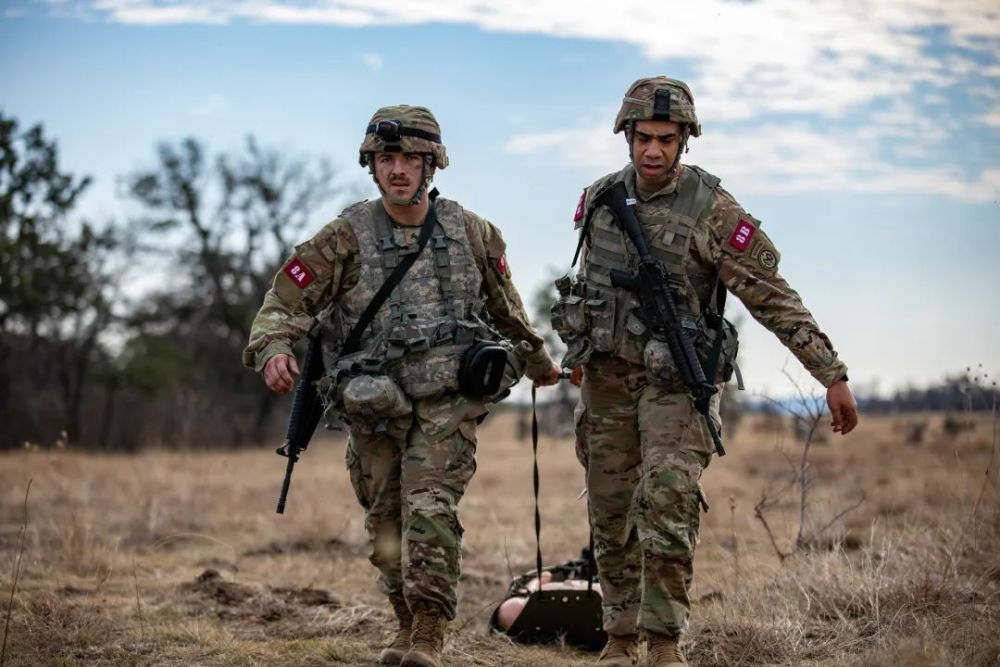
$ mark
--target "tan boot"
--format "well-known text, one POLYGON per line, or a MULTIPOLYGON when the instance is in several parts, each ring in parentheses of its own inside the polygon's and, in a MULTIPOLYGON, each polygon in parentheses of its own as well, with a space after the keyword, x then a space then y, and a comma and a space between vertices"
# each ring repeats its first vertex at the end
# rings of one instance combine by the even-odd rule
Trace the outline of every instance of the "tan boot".
POLYGON ((625 635, 619 635, 609 634, 607 643, 600 656, 597 663, 598 667, 631 667, 637 664, 638 656, 638 638, 637 634, 625 635))
POLYGON ((410 649, 405 655, 400 663, 401 667, 441 667, 440 658, 443 646, 445 629, 448 621, 441 613, 439 608, 433 605, 425 605, 414 610, 410 649))
POLYGON ((648 646, 647 667, 689 667, 679 648, 678 640, 661 634, 646 631, 646 637, 648 646))
POLYGON ((404 598, 400 596, 390 598, 398 623, 398 629, 392 642, 379 655, 377 665, 399 665, 410 646, 413 615, 409 609, 404 598))

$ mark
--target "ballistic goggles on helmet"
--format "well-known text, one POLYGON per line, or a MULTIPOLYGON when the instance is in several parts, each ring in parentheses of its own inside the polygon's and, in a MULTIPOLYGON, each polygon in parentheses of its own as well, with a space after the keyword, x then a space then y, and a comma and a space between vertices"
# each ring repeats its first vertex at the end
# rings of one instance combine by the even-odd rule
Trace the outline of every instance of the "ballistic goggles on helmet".
POLYGON ((366 134, 373 134, 383 141, 385 151, 401 151, 401 137, 410 136, 441 144, 440 134, 413 127, 408 127, 396 120, 381 120, 369 125, 366 130, 366 134))

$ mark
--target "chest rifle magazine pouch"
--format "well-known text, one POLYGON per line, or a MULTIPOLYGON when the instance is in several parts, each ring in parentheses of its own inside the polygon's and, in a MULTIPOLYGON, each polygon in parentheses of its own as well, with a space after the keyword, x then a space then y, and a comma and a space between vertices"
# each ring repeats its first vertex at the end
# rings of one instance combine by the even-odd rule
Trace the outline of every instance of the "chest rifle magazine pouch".
POLYGON ((497 394, 501 388, 501 384, 508 361, 508 350, 501 345, 490 341, 480 341, 473 345, 464 352, 459 366, 458 377, 459 390, 468 396, 479 397, 491 396, 497 394))

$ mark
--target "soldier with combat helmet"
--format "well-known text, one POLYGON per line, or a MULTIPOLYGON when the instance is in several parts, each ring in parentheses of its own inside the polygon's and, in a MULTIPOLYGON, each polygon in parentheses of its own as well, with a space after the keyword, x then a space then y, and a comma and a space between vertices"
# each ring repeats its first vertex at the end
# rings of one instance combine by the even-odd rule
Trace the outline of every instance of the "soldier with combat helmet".
POLYGON ((627 210, 633 210, 651 256, 659 263, 710 389, 721 388, 735 371, 736 331, 722 316, 726 292, 736 295, 758 321, 767 327, 826 388, 834 432, 849 433, 857 423, 857 406, 847 383, 847 368, 796 293, 778 272, 779 252, 754 218, 706 170, 680 162, 689 138, 702 134, 690 89, 684 82, 660 76, 640 79, 628 89, 614 124, 614 133, 624 132, 631 160, 621 171, 604 176, 584 191, 574 217, 581 234, 582 262, 577 275, 556 281, 561 295, 553 309, 553 325, 569 348, 562 365, 574 369, 574 381, 583 383, 577 414, 577 450, 586 471, 590 516, 603 595, 604 627, 610 638, 597 664, 606 667, 636 665, 639 639, 648 641, 648 667, 679 667, 687 664, 677 644, 688 625, 693 564, 701 508, 708 506, 698 480, 715 452, 708 424, 720 431, 719 392, 711 396, 703 419, 670 351, 650 330, 635 289, 611 278, 637 269, 637 250, 604 200, 606 189, 625 187, 627 210))
POLYGON ((498 395, 480 396, 460 388, 460 377, 471 354, 501 343, 514 354, 502 354, 507 386, 523 373, 539 384, 555 384, 560 372, 544 349, 542 338, 531 327, 511 278, 503 237, 494 225, 453 201, 428 192, 435 170, 449 166, 437 119, 425 107, 400 105, 381 108, 373 115, 360 148, 360 163, 369 169, 382 197, 350 206, 311 239, 299 245, 277 274, 253 325, 243 363, 262 373, 268 388, 281 393, 291 390, 299 370, 291 346, 320 321, 326 372, 318 384, 329 424, 339 418, 348 424, 347 464, 352 485, 363 508, 379 588, 389 599, 399 624, 394 638, 378 657, 379 665, 439 666, 445 625, 456 616, 462 530, 456 508, 475 469, 476 426, 498 395), (416 253, 417 257, 366 326, 363 314, 395 267, 416 253), (359 350, 341 354, 358 322, 361 333, 359 350))

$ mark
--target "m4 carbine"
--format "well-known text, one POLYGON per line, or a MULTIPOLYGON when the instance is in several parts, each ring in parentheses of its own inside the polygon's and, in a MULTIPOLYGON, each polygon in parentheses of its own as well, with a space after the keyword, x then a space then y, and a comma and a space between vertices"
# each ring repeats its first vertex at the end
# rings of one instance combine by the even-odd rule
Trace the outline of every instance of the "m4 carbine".
POLYGON ((679 312, 668 282, 668 274, 664 267, 652 257, 647 242, 633 208, 627 200, 627 191, 622 180, 600 192, 595 200, 595 205, 606 205, 638 251, 640 261, 636 275, 615 268, 609 272, 612 286, 632 290, 638 294, 644 322, 655 338, 666 342, 675 365, 694 402, 695 407, 703 417, 719 456, 725 456, 725 451, 719 433, 709 414, 709 400, 719 389, 707 379, 690 337, 697 332, 697 325, 679 312))
POLYGON ((288 421, 285 443, 277 449, 277 453, 288 458, 276 512, 283 515, 291 480, 292 472, 301 452, 305 450, 314 432, 323 413, 323 406, 315 384, 322 376, 324 369, 318 325, 308 336, 308 345, 303 363, 303 369, 295 388, 290 416, 288 421))

